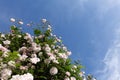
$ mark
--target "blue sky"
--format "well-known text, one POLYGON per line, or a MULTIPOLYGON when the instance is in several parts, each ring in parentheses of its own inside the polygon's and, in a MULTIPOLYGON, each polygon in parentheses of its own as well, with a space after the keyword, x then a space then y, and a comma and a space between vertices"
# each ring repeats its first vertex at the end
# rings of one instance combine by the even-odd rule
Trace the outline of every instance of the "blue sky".
MULTIPOLYGON (((120 80, 120 69, 119 67, 120 63, 117 63, 120 61, 119 56, 120 58, 119 48, 120 50, 120 37, 119 39, 120 31, 120 1, 118 0, 0 0, 0 32, 5 32, 9 31, 9 25, 11 25, 12 24, 8 21, 11 17, 21 19, 26 23, 31 22, 29 21, 39 22, 41 18, 46 18, 52 25, 53 30, 56 35, 61 36, 64 43, 72 52, 71 56, 72 60, 78 60, 78 58, 81 62, 86 68, 84 69, 86 73, 88 73, 92 74, 98 78, 98 80, 120 80)), ((23 28, 28 32, 29 32, 28 28, 23 28)))

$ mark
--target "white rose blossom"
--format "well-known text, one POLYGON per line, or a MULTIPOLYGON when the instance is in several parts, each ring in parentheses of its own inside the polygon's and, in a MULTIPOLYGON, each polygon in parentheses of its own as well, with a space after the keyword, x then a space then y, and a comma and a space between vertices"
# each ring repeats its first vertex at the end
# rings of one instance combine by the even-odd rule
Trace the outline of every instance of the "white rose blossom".
POLYGON ((63 48, 62 46, 63 50, 67 51, 67 47, 63 46, 63 48))
POLYGON ((10 18, 11 23, 12 22, 15 22, 15 19, 14 18, 10 18))
POLYGON ((13 75, 11 79, 9 80, 25 80, 23 79, 22 79, 20 75, 13 75))
POLYGON ((55 59, 51 61, 53 61, 53 63, 59 64, 58 60, 55 59))
POLYGON ((55 60, 57 58, 53 55, 48 58, 51 60, 55 60))
POLYGON ((15 61, 9 61, 8 64, 10 66, 15 67, 15 61))
POLYGON ((48 28, 52 28, 51 25, 48 25, 48 28))
POLYGON ((33 51, 38 52, 41 50, 41 47, 39 46, 35 47, 33 47, 33 51))
POLYGON ((76 78, 74 77, 70 77, 70 80, 76 80, 76 78))
POLYGON ((4 64, 2 61, 0 65, 2 65, 0 67, 3 68, 7 67, 7 64, 4 64))
POLYGON ((8 49, 4 47, 0 44, 0 50, 4 52, 9 52, 9 50, 8 49))
POLYGON ((64 80, 70 80, 70 78, 69 77, 65 77, 64 80))
POLYGON ((76 69, 78 67, 75 65, 73 65, 73 68, 76 69))
POLYGON ((34 80, 34 78, 32 74, 30 73, 26 73, 28 74, 18 75, 13 75, 11 79, 9 80, 34 80))
POLYGON ((12 74, 12 70, 10 69, 4 68, 6 69, 1 70, 0 74, 1 72, 1 80, 8 80, 8 79, 11 75, 12 74))
POLYGON ((69 58, 68 57, 65 53, 58 53, 59 57, 65 59, 69 58))
POLYGON ((52 61, 49 59, 45 59, 44 62, 46 64, 48 64, 52 61))
POLYGON ((42 19, 42 23, 46 23, 48 21, 46 19, 42 19))
POLYGON ((80 77, 84 76, 85 74, 85 72, 83 71, 79 73, 80 77))
POLYGON ((31 57, 33 58, 38 56, 36 54, 32 54, 31 57))
POLYGON ((38 56, 39 54, 40 58, 43 54, 43 52, 39 52, 38 56))
POLYGON ((71 72, 66 71, 68 72, 64 73, 68 76, 72 75, 69 73, 71 72))
POLYGON ((4 52, 2 55, 2 57, 8 57, 9 55, 9 53, 8 52, 4 52))
POLYGON ((1 37, 5 38, 5 34, 1 34, 1 37))
POLYGON ((17 36, 20 38, 23 36, 19 35, 17 36))
POLYGON ((18 55, 20 60, 23 61, 25 61, 28 56, 24 54, 22 55, 18 55))
POLYGON ((50 30, 52 30, 51 27, 52 29, 51 25, 48 25, 47 31, 48 30, 52 31, 50 30))
POLYGON ((53 56, 53 53, 47 52, 49 53, 45 53, 49 56, 53 56))
POLYGON ((2 42, 6 45, 8 45, 12 42, 8 40, 2 42))
POLYGON ((28 70, 28 66, 20 66, 20 69, 23 70, 28 70))
POLYGON ((53 51, 56 53, 60 52, 56 49, 53 51))
POLYGON ((20 66, 20 69, 23 70, 28 70, 28 66, 20 66))
POLYGON ((52 75, 56 75, 58 73, 58 69, 56 67, 52 67, 50 70, 50 74, 52 75))
POLYGON ((32 42, 33 40, 32 36, 28 33, 27 32, 25 37, 24 35, 24 39, 28 40, 28 42, 32 42))
POLYGON ((27 49, 27 47, 21 47, 19 50, 19 52, 25 52, 27 49))
POLYGON ((30 58, 30 62, 34 64, 37 64, 37 62, 40 62, 40 59, 36 57, 32 58, 30 58))
POLYGON ((21 21, 17 22, 21 25, 23 25, 23 22, 21 21))
POLYGON ((38 38, 41 39, 45 36, 43 35, 39 35, 38 38))
POLYGON ((71 51, 69 51, 65 53, 67 54, 65 55, 70 56, 72 54, 71 51))
POLYGON ((52 51, 51 50, 51 49, 48 45, 46 48, 45 46, 45 51, 48 52, 52 51))
POLYGON ((32 47, 36 47, 38 45, 34 42, 32 42, 32 47))

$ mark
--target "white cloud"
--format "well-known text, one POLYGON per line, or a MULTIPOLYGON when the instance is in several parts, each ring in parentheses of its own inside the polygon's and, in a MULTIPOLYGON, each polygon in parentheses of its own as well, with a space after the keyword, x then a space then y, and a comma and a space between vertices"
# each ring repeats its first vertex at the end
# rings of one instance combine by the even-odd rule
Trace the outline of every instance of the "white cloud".
POLYGON ((120 0, 99 0, 101 1, 97 1, 96 5, 97 4, 96 8, 97 6, 96 16, 94 16, 103 20, 103 18, 104 20, 106 16, 110 14, 111 14, 111 16, 112 17, 114 18, 112 19, 110 23, 109 19, 107 22, 109 23, 106 23, 107 25, 106 31, 110 31, 110 29, 112 29, 114 30, 114 33, 110 32, 109 32, 110 34, 108 35, 114 35, 114 38, 112 44, 111 42, 111 46, 109 46, 108 51, 106 53, 104 58, 98 66, 101 66, 98 68, 100 69, 95 72, 97 72, 97 76, 98 80, 120 80, 120 20, 118 19, 119 15, 119 14, 117 16, 117 12, 118 13, 120 13, 119 8, 120 10, 120 0), (110 25, 112 25, 112 27, 110 28, 110 25), (110 13, 114 13, 116 14, 112 14, 110 13), (100 68, 102 65, 102 69, 100 68))
POLYGON ((104 58, 103 62, 104 62, 103 66, 104 66, 103 70, 100 71, 98 75, 99 80, 120 80, 120 36, 119 38, 120 34, 120 28, 117 28, 115 31, 115 36, 116 36, 115 40, 114 40, 112 45, 111 46, 108 50, 104 58))
MULTIPOLYGON (((112 28, 114 31, 114 33, 111 33, 108 35, 112 35, 114 34, 114 37, 113 42, 112 42, 110 47, 109 47, 107 52, 106 53, 103 61, 101 61, 100 65, 97 66, 102 66, 102 69, 100 69, 97 71, 95 72, 97 72, 97 76, 98 80, 120 80, 120 25, 118 17, 120 15, 115 15, 111 14, 113 15, 111 16, 115 18, 112 21, 112 22, 107 21, 109 22, 106 24, 109 25, 109 26, 107 26, 107 29, 106 31, 109 31, 110 30, 110 26, 111 24, 112 26, 111 30, 112 28)), ((119 6, 120 8, 120 0, 105 0, 107 1, 103 0, 105 1, 102 0, 99 4, 97 10, 96 16, 99 18, 104 19, 105 16, 110 14, 113 13, 114 10, 116 14, 119 13, 120 13, 120 11, 117 9, 120 9, 119 6)))

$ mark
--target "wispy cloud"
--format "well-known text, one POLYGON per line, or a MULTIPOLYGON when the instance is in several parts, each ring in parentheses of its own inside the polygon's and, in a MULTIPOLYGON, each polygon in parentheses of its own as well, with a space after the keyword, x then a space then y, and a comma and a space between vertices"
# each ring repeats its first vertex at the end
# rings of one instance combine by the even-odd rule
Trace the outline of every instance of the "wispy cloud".
POLYGON ((98 66, 101 66, 98 68, 100 69, 95 72, 97 72, 97 76, 98 80, 120 80, 120 19, 118 19, 118 15, 119 17, 120 15, 116 13, 120 13, 120 0, 99 0, 101 1, 97 1, 97 9, 95 18, 96 16, 97 18, 102 20, 103 23, 103 20, 107 17, 105 16, 111 15, 106 22, 106 31, 109 31, 109 35, 110 35, 114 36, 111 44, 108 48, 107 53, 106 51, 105 55, 101 61, 98 66), (114 32, 110 32, 110 29, 114 30, 112 31, 114 32))
POLYGON ((108 50, 103 61, 104 63, 103 64, 104 66, 103 71, 102 69, 99 73, 99 79, 102 80, 120 80, 120 36, 119 38, 120 34, 120 28, 117 28, 115 31, 115 35, 116 37, 114 41, 113 42, 113 43, 108 50))

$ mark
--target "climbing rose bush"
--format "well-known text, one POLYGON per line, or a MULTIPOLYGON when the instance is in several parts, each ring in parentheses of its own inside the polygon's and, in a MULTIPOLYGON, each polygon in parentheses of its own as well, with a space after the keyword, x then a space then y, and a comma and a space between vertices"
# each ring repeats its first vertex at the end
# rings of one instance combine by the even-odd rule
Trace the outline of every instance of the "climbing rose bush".
POLYGON ((40 24, 35 25, 35 24, 32 23, 25 25, 31 27, 36 26, 33 30, 34 34, 32 35, 29 33, 25 33, 25 32, 21 30, 22 25, 24 24, 22 20, 17 20, 13 18, 10 19, 10 20, 13 24, 10 28, 10 32, 5 34, 1 33, 0 34, 0 79, 3 80, 83 80, 83 78, 84 74, 81 71, 82 66, 79 64, 78 63, 72 64, 70 59, 69 56, 71 55, 71 51, 67 49, 67 48, 62 42, 61 38, 58 37, 52 33, 52 29, 50 24, 49 23, 46 19, 42 19, 40 24))

